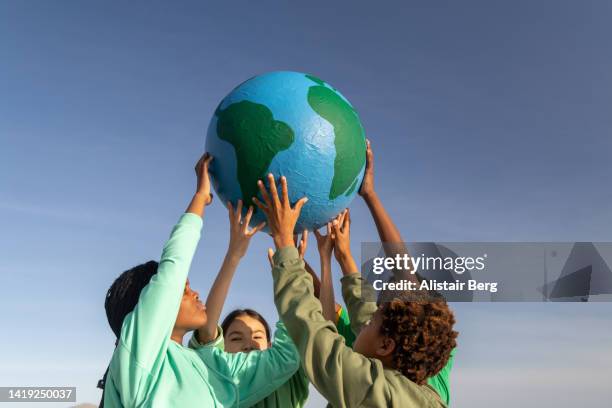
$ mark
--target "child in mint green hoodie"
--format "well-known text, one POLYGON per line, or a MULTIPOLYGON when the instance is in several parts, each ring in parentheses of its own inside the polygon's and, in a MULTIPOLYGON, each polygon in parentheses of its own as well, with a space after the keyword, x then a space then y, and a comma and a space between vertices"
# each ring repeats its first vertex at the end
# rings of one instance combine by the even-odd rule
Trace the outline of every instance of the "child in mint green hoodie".
POLYGON ((106 374, 100 385, 104 389, 103 404, 106 408, 119 407, 247 407, 262 399, 288 380, 299 368, 299 359, 296 349, 282 325, 278 325, 273 347, 266 351, 232 354, 226 353, 213 346, 193 350, 182 346, 183 338, 188 332, 204 326, 207 320, 206 308, 199 299, 198 293, 190 288, 187 276, 193 256, 199 240, 204 207, 212 201, 207 167, 212 159, 205 154, 195 167, 198 178, 197 190, 186 212, 178 222, 164 248, 159 265, 152 261, 125 272, 114 282, 107 294, 105 306, 110 325, 117 338, 116 347, 106 374))
MULTIPOLYGON (((206 300, 207 318, 206 323, 195 331, 193 336, 188 346, 198 351, 207 347, 214 346, 229 353, 248 353, 260 350, 267 350, 273 347, 269 325, 260 314, 250 309, 238 310, 234 311, 227 316, 220 327, 218 323, 231 283, 240 261, 245 255, 252 236, 263 227, 263 223, 250 230, 249 225, 254 207, 249 207, 245 215, 242 214, 243 205, 242 200, 238 200, 236 208, 228 201, 228 207, 230 230, 230 240, 225 258, 206 300)), ((308 396, 309 381, 302 370, 298 370, 289 380, 281 384, 262 400, 250 406, 256 408, 300 408, 304 406, 308 396)))

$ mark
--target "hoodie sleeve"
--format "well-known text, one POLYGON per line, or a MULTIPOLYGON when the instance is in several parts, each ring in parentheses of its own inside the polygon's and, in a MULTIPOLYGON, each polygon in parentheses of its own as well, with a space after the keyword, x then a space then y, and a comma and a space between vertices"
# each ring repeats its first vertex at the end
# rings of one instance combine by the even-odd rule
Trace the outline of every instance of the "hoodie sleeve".
POLYGON ((141 292, 137 305, 125 318, 122 327, 120 338, 110 366, 115 384, 125 405, 136 405, 145 398, 164 361, 172 330, 177 317, 189 269, 199 240, 202 223, 201 217, 190 213, 184 213, 174 228, 163 250, 157 272, 141 292))
POLYGON ((195 346, 196 351, 207 367, 231 381, 237 386, 239 398, 238 405, 247 407, 253 405, 275 391, 289 380, 298 370, 300 366, 299 356, 295 345, 289 336, 284 325, 279 321, 272 345, 269 349, 261 351, 230 353, 225 352, 217 346, 203 346, 196 342, 190 342, 190 347, 195 346))

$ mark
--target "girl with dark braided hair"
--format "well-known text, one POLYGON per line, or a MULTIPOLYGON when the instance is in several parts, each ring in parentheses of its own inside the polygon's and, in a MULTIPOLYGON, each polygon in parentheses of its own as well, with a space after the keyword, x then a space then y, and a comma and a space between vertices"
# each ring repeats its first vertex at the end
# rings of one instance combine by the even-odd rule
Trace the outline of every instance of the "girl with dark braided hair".
MULTIPOLYGON (((110 326, 117 337, 116 346, 109 366, 100 386, 104 389, 102 405, 106 407, 175 407, 250 406, 263 398, 289 379, 299 368, 299 360, 296 348, 282 327, 276 333, 274 344, 269 350, 235 354, 226 353, 213 346, 206 346, 193 350, 182 345, 184 336, 189 332, 207 325, 207 311, 197 292, 190 287, 187 276, 200 236, 204 209, 212 200, 208 170, 212 157, 204 154, 195 167, 198 178, 197 189, 185 213, 174 228, 164 248, 159 264, 151 261, 126 271, 118 277, 107 293, 105 307, 110 326)), ((247 231, 254 235, 256 229, 247 231)))

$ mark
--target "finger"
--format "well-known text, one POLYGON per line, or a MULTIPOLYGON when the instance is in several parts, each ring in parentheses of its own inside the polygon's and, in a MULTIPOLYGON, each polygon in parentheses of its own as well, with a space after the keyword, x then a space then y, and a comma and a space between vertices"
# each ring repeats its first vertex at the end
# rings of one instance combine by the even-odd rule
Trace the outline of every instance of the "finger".
POLYGON ((350 209, 347 208, 346 213, 346 218, 348 221, 348 226, 350 227, 351 222, 350 209))
POLYGON ((268 259, 271 266, 274 267, 273 259, 274 253, 273 249, 272 248, 268 248, 268 259))
POLYGON ((259 190, 266 205, 266 206, 271 207, 271 202, 270 197, 266 188, 262 180, 258 180, 258 182, 257 182, 259 190))
POLYGON ((230 221, 233 221, 234 219, 234 210, 231 201, 228 201, 228 210, 230 221))
POLYGON ((252 197, 252 200, 254 204, 266 214, 268 213, 268 207, 257 198, 256 197, 252 197))
POLYGON ((206 169, 207 169, 213 159, 213 157, 210 153, 206 152, 203 157, 204 161, 204 163, 203 163, 206 169))
POLYGON ((257 225, 257 226, 247 233, 249 236, 253 236, 254 235, 265 227, 266 223, 267 222, 261 222, 261 223, 257 225))
POLYGON ((281 208, 281 203, 279 199, 277 190, 276 186, 276 182, 274 177, 272 173, 269 173, 268 176, 269 187, 272 203, 274 204, 275 208, 281 208))
POLYGON ((326 226, 327 228, 327 235, 330 236, 332 235, 332 226, 331 222, 328 222, 326 226))
POLYGON ((319 229, 316 229, 313 231, 315 236, 317 240, 318 241, 323 238, 323 235, 317 230, 319 229))
POLYGON ((345 211, 341 211, 343 212, 340 212, 336 218, 336 219, 340 225, 343 225, 343 221, 345 216, 345 211))
POLYGON ((300 211, 301 213, 302 208, 306 203, 308 201, 308 197, 303 197, 295 204, 294 211, 297 211, 299 215, 300 211))
POLYGON ((282 200, 282 204, 288 207, 290 207, 288 193, 288 188, 287 181, 285 176, 281 176, 281 184, 282 200))
POLYGON ((338 221, 339 220, 334 220, 332 224, 333 232, 336 235, 334 236, 338 236, 339 235, 341 231, 340 230, 341 227, 338 221))
POLYGON ((244 230, 245 232, 249 230, 248 229, 253 212, 253 206, 249 206, 249 208, 246 215, 244 219, 244 230))
POLYGON ((302 233, 302 238, 301 236, 300 244, 298 250, 300 257, 303 258, 305 254, 307 246, 308 233, 305 229, 302 233))
POLYGON ((243 203, 241 199, 239 199, 237 203, 237 207, 236 211, 234 215, 236 223, 239 225, 242 217, 242 211, 243 203))

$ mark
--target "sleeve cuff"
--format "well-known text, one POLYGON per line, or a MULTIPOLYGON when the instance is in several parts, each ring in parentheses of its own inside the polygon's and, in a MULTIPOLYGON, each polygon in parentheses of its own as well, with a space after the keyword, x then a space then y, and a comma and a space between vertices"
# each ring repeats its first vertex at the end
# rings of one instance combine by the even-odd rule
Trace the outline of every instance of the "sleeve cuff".
POLYGON ((201 229, 203 224, 203 221, 201 217, 193 213, 191 213, 187 212, 182 215, 179 220, 178 224, 184 225, 188 225, 201 229))
POLYGON ((294 246, 289 246, 278 249, 274 254, 273 259, 274 265, 280 265, 285 262, 299 259, 299 254, 297 248, 294 246))
POLYGON ((223 349, 224 340, 222 327, 218 325, 217 328, 217 334, 216 338, 210 341, 205 343, 201 343, 196 337, 196 333, 195 330, 189 342, 189 347, 194 349, 203 348, 219 348, 223 349))
POLYGON ((343 286, 345 285, 354 283, 360 280, 361 276, 360 272, 356 272, 346 275, 344 275, 341 279, 341 283, 343 286))

